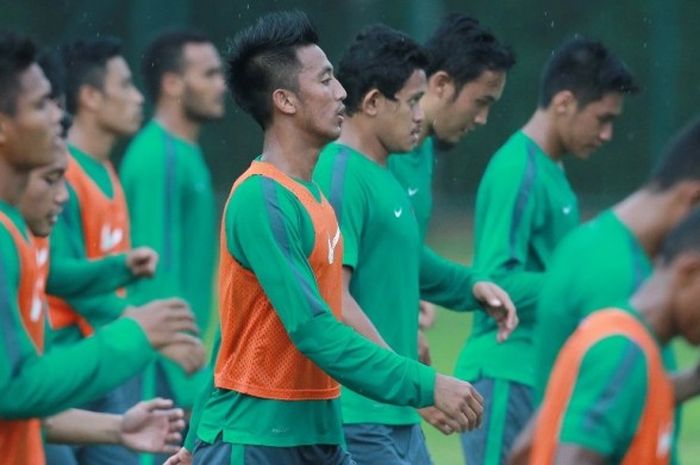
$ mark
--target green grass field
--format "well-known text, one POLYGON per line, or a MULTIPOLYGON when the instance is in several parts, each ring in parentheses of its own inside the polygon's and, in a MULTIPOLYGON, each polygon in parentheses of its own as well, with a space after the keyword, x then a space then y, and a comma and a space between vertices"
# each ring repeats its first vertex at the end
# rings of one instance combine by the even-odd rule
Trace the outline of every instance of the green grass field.
MULTIPOLYGON (((433 364, 441 372, 452 373, 459 352, 471 329, 471 316, 443 310, 439 310, 436 324, 428 333, 433 364)), ((437 251, 448 257, 469 263, 471 255, 471 228, 466 219, 452 217, 448 218, 435 218, 429 241, 437 251)), ((684 406, 680 448, 681 465, 691 465, 700 464, 700 398, 684 406)), ((462 465, 464 461, 458 436, 445 436, 427 424, 423 427, 435 465, 462 465)), ((681 367, 691 366, 698 361, 699 351, 682 343, 676 343, 676 349, 681 367)))

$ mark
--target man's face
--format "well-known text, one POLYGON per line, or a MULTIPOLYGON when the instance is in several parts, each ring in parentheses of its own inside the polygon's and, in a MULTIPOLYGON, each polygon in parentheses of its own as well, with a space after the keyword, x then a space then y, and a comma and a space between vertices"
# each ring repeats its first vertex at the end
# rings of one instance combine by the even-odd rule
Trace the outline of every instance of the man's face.
POLYGON ((181 101, 185 113, 190 120, 205 122, 223 117, 225 108, 224 104, 225 84, 220 56, 215 47, 209 43, 192 43, 185 46, 183 51, 184 67, 181 77, 184 84, 183 93, 181 101))
POLYGON ((306 130, 327 142, 337 139, 340 135, 344 109, 343 101, 347 95, 344 89, 333 73, 333 69, 324 52, 317 45, 310 45, 297 49, 297 58, 301 65, 301 69, 298 75, 298 90, 294 92, 297 96, 300 106, 297 113, 302 120, 306 130))
POLYGON ((49 164, 31 171, 26 189, 20 201, 19 208, 29 228, 34 235, 40 237, 45 237, 49 235, 68 198, 68 193, 65 182, 64 177, 68 161, 67 148, 64 146, 53 150, 53 161, 49 164))
POLYGON ((559 134, 566 152, 574 154, 577 158, 587 159, 590 154, 612 139, 613 135, 613 122, 622 113, 623 103, 623 95, 616 92, 604 94, 601 99, 589 103, 581 109, 575 101, 570 110, 563 115, 558 125, 559 134))
POLYGON ((418 141, 424 114, 419 102, 426 89, 426 76, 423 70, 417 69, 410 76, 404 85, 396 94, 393 100, 382 96, 375 123, 375 130, 380 141, 388 153, 397 152, 407 152, 413 149, 418 141))
POLYGON ((19 84, 14 115, 0 113, 0 143, 9 161, 18 168, 30 170, 52 162, 53 151, 62 145, 60 121, 63 113, 49 96, 51 87, 43 72, 37 64, 33 64, 19 76, 19 84))
POLYGON ((491 106, 501 98, 506 81, 506 72, 485 70, 479 77, 463 85, 461 89, 457 89, 454 82, 447 84, 446 90, 440 98, 440 105, 437 109, 432 125, 432 131, 438 143, 446 148, 453 146, 459 142, 464 135, 474 129, 477 125, 481 126, 486 124, 491 106))
POLYGON ((671 309, 675 328, 691 345, 700 345, 700 308, 697 303, 700 298, 700 254, 694 251, 690 251, 677 256, 671 264, 666 267, 666 271, 671 273, 672 301, 671 309))
POLYGON ((143 96, 133 84, 131 71, 123 57, 117 56, 109 60, 106 65, 103 86, 100 91, 100 98, 97 108, 97 119, 101 126, 107 131, 119 136, 127 136, 135 133, 139 129, 142 119, 143 96))

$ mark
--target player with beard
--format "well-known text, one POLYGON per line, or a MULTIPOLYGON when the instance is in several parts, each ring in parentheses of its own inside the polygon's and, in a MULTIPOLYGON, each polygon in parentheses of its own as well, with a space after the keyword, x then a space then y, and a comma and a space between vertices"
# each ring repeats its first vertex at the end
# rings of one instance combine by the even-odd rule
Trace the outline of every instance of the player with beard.
MULTIPOLYGON (((129 67, 121 54, 119 41, 113 38, 81 40, 62 47, 62 53, 66 70, 66 107, 73 115, 73 123, 68 134, 70 156, 66 177, 68 182, 69 198, 56 226, 51 243, 51 260, 120 260, 123 268, 125 255, 128 269, 131 248, 128 212, 121 185, 109 160, 113 147, 120 138, 135 133, 140 123, 143 98, 133 84, 129 67)), ((90 335, 94 330, 120 316, 131 304, 121 288, 108 293, 70 298, 50 297, 50 311, 55 343, 70 344, 90 335)), ((140 400, 141 383, 138 377, 85 408, 101 412, 121 413, 140 400)), ((74 454, 78 463, 135 463, 138 457, 126 449, 112 446, 78 448, 74 454)), ((205 357, 202 345, 198 342, 173 347, 181 354, 177 357, 188 361, 182 365, 192 372, 201 366, 205 357)), ((137 276, 151 276, 155 270, 158 255, 149 248, 139 248, 134 264, 138 268, 137 276)), ((67 457, 63 454, 61 459, 51 458, 57 463, 66 463, 67 457)))
MULTIPOLYGON (((120 169, 120 174, 128 204, 134 245, 151 247, 160 255, 158 270, 152 279, 138 281, 129 290, 131 299, 138 303, 173 295, 186 299, 196 315, 198 324, 204 334, 210 325, 216 250, 216 206, 210 175, 198 142, 202 125, 223 117, 225 85, 221 59, 215 47, 205 35, 191 30, 174 30, 160 34, 148 47, 142 60, 142 71, 147 93, 155 105, 155 115, 137 135, 129 146, 120 169), (197 244, 197 253, 193 254, 186 244, 197 244)), ((178 406, 190 410, 199 387, 211 373, 204 369, 192 377, 167 359, 162 359, 149 368, 144 386, 144 399, 157 395, 174 398, 178 406)))

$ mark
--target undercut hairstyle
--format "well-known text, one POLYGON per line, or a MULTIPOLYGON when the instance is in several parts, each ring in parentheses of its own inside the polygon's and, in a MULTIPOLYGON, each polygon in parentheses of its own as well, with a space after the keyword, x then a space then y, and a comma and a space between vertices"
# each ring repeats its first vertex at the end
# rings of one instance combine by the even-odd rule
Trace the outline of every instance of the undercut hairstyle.
POLYGON ((426 75, 431 76, 439 71, 445 71, 454 81, 458 90, 466 84, 480 77, 484 71, 507 72, 516 62, 516 57, 511 48, 499 42, 494 35, 474 18, 458 13, 453 13, 445 17, 425 44, 425 48, 429 57, 429 63, 426 75))
POLYGON ((539 104, 540 108, 547 108, 556 94, 562 91, 569 90, 576 98, 580 110, 590 103, 599 100, 609 93, 634 94, 638 92, 639 88, 627 66, 600 42, 580 37, 576 37, 565 42, 553 51, 551 56, 544 68, 540 82, 539 104))
POLYGON ((700 254, 700 208, 696 208, 672 230, 666 237, 662 245, 661 254, 661 259, 662 263, 667 264, 671 263, 675 258, 684 253, 693 251, 700 254))
POLYGON ((202 44, 213 43, 206 35, 193 29, 178 29, 164 32, 157 36, 149 45, 144 54, 141 64, 141 69, 147 94, 152 100, 157 100, 160 95, 161 82, 164 74, 169 73, 182 73, 184 69, 184 50, 187 44, 202 44))
POLYGON ((7 31, 0 31, 0 112, 10 115, 14 115, 17 108, 17 99, 21 89, 20 75, 30 68, 30 67, 36 60, 37 49, 33 41, 27 37, 22 35, 7 31))
POLYGON ((62 57, 66 72, 66 105, 68 113, 75 114, 78 109, 79 92, 82 86, 88 85, 98 89, 103 89, 107 63, 111 59, 122 55, 121 41, 114 37, 106 36, 95 39, 79 40, 62 46, 62 57))
POLYGON ((298 48, 318 44, 318 35, 306 14, 299 11, 287 11, 270 13, 259 18, 257 22, 236 34, 231 43, 227 59, 227 67, 226 78, 228 87, 237 105, 252 116, 264 130, 272 121, 272 93, 277 89, 298 90, 298 77, 301 67, 297 54, 298 48))
POLYGON ((651 188, 661 191, 669 189, 683 181, 694 180, 700 180, 700 118, 697 118, 681 129, 666 145, 659 161, 653 170, 648 184, 651 188))
POLYGON ((371 90, 375 89, 388 99, 395 100, 396 93, 400 91, 413 73, 417 70, 425 70, 428 64, 428 57, 422 47, 407 35, 382 24, 376 24, 363 29, 354 39, 343 54, 338 66, 337 77, 347 92, 347 96, 344 102, 347 115, 351 116, 358 111, 363 99, 371 90))

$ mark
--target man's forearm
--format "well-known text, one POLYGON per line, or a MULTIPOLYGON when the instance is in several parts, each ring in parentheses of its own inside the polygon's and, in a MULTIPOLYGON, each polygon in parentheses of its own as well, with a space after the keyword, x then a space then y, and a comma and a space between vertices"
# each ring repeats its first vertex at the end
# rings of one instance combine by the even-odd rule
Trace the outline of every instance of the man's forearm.
POLYGON ((67 444, 120 444, 120 435, 121 415, 100 413, 77 409, 71 409, 43 420, 43 424, 47 442, 67 444))

